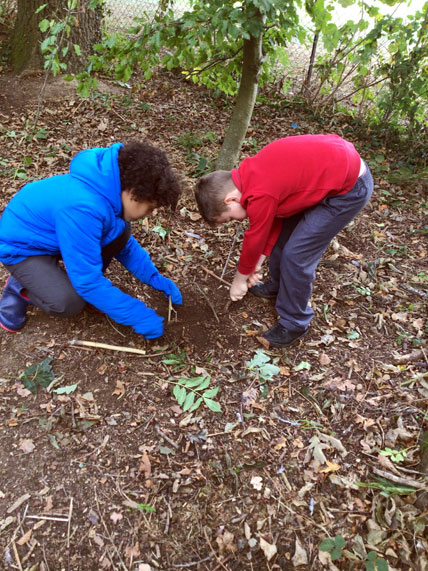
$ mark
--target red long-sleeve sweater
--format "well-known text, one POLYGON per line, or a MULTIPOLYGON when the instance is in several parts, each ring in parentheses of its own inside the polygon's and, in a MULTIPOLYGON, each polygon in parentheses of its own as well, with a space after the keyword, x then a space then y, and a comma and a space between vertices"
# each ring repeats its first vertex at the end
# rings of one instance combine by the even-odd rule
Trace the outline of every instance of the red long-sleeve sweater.
POLYGON ((231 174, 234 184, 242 194, 240 202, 247 213, 249 221, 249 227, 244 236, 242 249, 238 266, 238 271, 243 274, 252 274, 261 255, 269 255, 280 233, 283 218, 289 217, 318 203, 327 195, 345 194, 354 186, 359 174, 361 159, 353 144, 334 134, 326 135, 300 135, 279 139, 267 145, 254 156, 244 159, 238 169, 233 169, 231 174))

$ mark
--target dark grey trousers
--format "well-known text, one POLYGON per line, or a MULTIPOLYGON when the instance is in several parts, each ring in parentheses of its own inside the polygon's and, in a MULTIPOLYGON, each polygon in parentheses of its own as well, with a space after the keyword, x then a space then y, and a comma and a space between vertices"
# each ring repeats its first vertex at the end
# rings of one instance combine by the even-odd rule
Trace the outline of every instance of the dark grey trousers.
MULTIPOLYGON (((86 303, 77 293, 71 283, 65 270, 60 263, 61 256, 43 255, 29 257, 22 261, 12 265, 4 265, 26 290, 26 294, 30 301, 49 315, 61 317, 70 317, 79 313, 84 307, 86 303)), ((127 224, 125 231, 109 244, 102 248, 103 272, 107 268, 112 258, 124 248, 131 234, 130 225, 127 224)))
POLYGON ((355 185, 347 194, 327 197, 314 206, 289 218, 284 219, 281 233, 270 255, 269 268, 271 279, 278 288, 276 307, 280 324, 290 331, 306 329, 315 314, 309 304, 315 272, 323 254, 332 240, 363 208, 370 199, 373 189, 373 179, 367 166, 366 173, 359 177, 355 185))

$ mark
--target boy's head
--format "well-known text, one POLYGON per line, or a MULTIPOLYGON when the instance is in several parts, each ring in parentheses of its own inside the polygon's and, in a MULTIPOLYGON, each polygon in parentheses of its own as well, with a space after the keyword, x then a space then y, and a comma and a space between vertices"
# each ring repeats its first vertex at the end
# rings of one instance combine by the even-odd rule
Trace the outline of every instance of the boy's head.
POLYGON ((160 149, 147 142, 132 141, 119 148, 118 159, 123 202, 125 194, 135 202, 150 205, 150 211, 155 208, 164 206, 175 210, 181 191, 177 176, 173 171, 165 153, 160 149))
POLYGON ((247 213, 240 203, 241 193, 234 184, 230 171, 221 170, 217 170, 202 177, 198 182, 195 188, 195 196, 198 206, 200 212, 205 221, 212 225, 233 220, 245 220, 247 213))

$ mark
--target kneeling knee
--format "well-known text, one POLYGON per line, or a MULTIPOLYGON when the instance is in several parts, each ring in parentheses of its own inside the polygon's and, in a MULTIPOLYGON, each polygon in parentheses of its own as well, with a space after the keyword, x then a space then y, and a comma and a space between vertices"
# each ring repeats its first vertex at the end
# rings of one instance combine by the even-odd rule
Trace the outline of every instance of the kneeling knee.
POLYGON ((73 296, 69 297, 65 297, 61 299, 58 299, 45 310, 48 315, 59 317, 73 317, 82 311, 86 304, 84 300, 78 296, 73 296))

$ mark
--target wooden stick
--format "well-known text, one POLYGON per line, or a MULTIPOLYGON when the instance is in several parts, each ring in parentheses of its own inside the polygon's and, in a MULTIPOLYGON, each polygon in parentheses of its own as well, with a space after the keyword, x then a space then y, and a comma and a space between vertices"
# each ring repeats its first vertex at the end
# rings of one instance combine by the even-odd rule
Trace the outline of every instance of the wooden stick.
POLYGON ((218 276, 210 270, 204 266, 202 266, 202 269, 207 273, 221 282, 230 287, 231 287, 231 284, 222 278, 218 276))
POLYGON ((218 323, 220 323, 220 321, 214 307, 208 297, 205 293, 196 282, 196 285, 198 288, 200 292, 206 300, 212 311, 218 323))
POLYGON ((70 519, 66 518, 57 517, 32 515, 27 515, 26 518, 27 519, 46 520, 62 522, 68 522, 69 520, 70 519))
POLYGON ((426 489, 426 485, 423 483, 413 479, 404 477, 397 476, 389 472, 379 469, 375 467, 372 467, 373 472, 377 475, 395 483, 403 485, 412 487, 418 489, 426 489))
POLYGON ((21 563, 18 552, 16 546, 15 541, 13 541, 12 544, 15 557, 16 561, 20 571, 23 571, 21 563))
POLYGON ((136 348, 118 346, 101 343, 88 341, 78 340, 70 340, 70 345, 79 345, 83 346, 100 348, 119 351, 139 354, 147 356, 145 350, 136 349, 136 348))
POLYGON ((67 549, 71 548, 70 547, 70 535, 71 523, 73 508, 73 499, 71 496, 70 500, 70 504, 68 517, 67 536, 67 549))
POLYGON ((175 448, 177 449, 179 448, 178 444, 167 436, 158 426, 155 427, 156 432, 170 444, 175 448))

